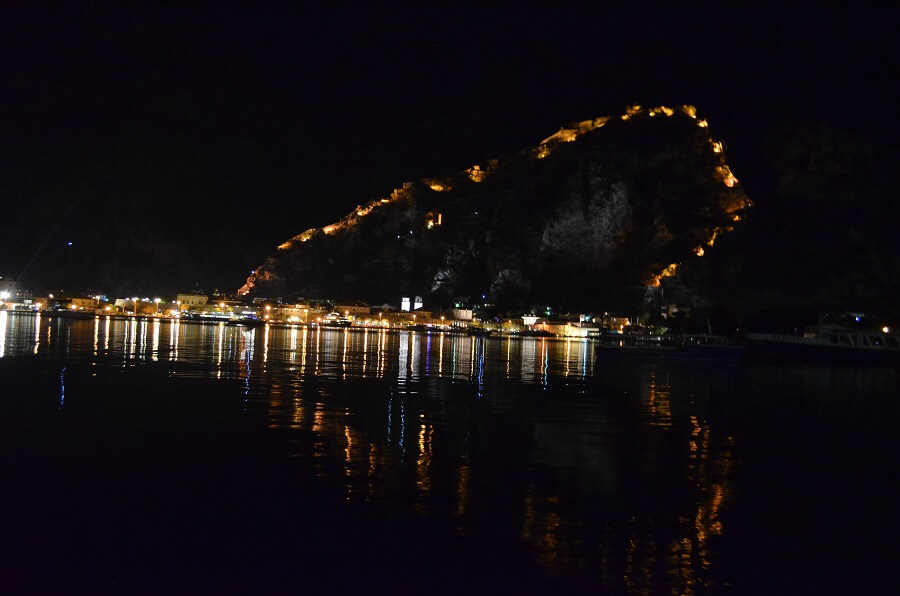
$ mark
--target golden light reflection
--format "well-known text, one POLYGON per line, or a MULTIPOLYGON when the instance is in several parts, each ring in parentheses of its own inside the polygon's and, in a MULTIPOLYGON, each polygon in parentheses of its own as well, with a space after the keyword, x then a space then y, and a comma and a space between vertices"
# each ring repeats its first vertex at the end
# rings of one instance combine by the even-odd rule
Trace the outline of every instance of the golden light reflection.
POLYGON ((672 578, 669 583, 673 588, 673 592, 683 594, 694 593, 696 574, 693 563, 693 554, 694 550, 692 542, 687 536, 679 539, 674 539, 669 543, 667 560, 669 573, 672 578))
POLYGON ((326 464, 329 457, 323 432, 325 415, 324 412, 325 405, 320 402, 316 402, 314 411, 312 431, 315 438, 313 449, 314 467, 316 476, 321 478, 325 476, 326 472, 326 464))
POLYGON ((345 329, 341 337, 342 346, 341 369, 341 378, 346 380, 347 376, 347 367, 348 359, 347 357, 349 340, 348 342, 349 329, 345 329))
POLYGON ((352 480, 362 476, 362 469, 368 469, 369 463, 368 445, 364 443, 363 438, 361 433, 348 424, 345 416, 341 423, 343 425, 345 446, 344 451, 344 467, 346 494, 348 501, 354 493, 360 492, 355 487, 359 485, 352 480))
POLYGON ((547 386, 549 382, 549 356, 548 343, 546 339, 542 338, 541 341, 541 352, 542 356, 541 363, 541 377, 542 385, 547 386))
POLYGON ((414 332, 409 335, 410 350, 409 351, 410 356, 409 360, 410 364, 410 381, 418 381, 420 377, 419 373, 420 353, 419 355, 420 347, 420 337, 414 332))
POLYGON ((362 368, 363 376, 365 376, 367 372, 368 350, 368 341, 369 331, 367 327, 363 331, 362 361, 362 368))
POLYGON ((160 323, 159 319, 154 319, 153 321, 152 336, 151 360, 155 362, 158 361, 159 342, 160 328, 160 323))
MULTIPOLYGON (((314 372, 317 376, 320 372, 320 366, 319 368, 320 360, 321 332, 321 327, 317 327, 315 337, 315 346, 314 355, 315 359, 314 364, 314 372)), ((307 344, 304 342, 304 346, 307 344)))
POLYGON ((146 319, 143 319, 140 324, 140 345, 138 355, 140 359, 146 361, 147 345, 148 333, 147 329, 148 327, 148 323, 146 319))
POLYGON ((727 437, 722 448, 712 457, 711 430, 708 424, 695 416, 690 416, 691 433, 689 441, 689 459, 687 476, 695 482, 698 494, 695 513, 692 520, 696 543, 694 547, 694 556, 698 558, 702 569, 708 569, 711 564, 711 555, 708 543, 711 537, 721 535, 723 531, 723 525, 720 517, 722 509, 727 497, 727 484, 731 469, 733 438, 727 437))
POLYGON ((537 561, 546 568, 554 569, 560 555, 561 547, 559 533, 562 518, 557 510, 559 502, 558 494, 541 498, 535 495, 536 489, 532 483, 525 491, 523 506, 524 513, 521 534, 522 540, 531 545, 536 554, 537 561))
POLYGON ((169 361, 178 360, 178 348, 179 348, 181 325, 180 320, 175 319, 170 322, 169 344, 170 342, 170 352, 169 361))
MULTIPOLYGON (((485 487, 485 469, 464 456, 462 444, 453 452, 431 405, 419 396, 425 385, 410 387, 414 360, 423 360, 419 370, 423 377, 440 374, 442 358, 456 359, 461 378, 474 383, 473 364, 483 352, 491 375, 515 374, 521 364, 512 359, 529 360, 536 371, 525 382, 563 382, 563 377, 583 374, 593 355, 590 342, 525 338, 493 341, 457 336, 428 335, 379 331, 370 343, 368 331, 353 331, 343 344, 338 343, 348 332, 323 330, 322 334, 323 374, 340 384, 337 358, 351 356, 352 367, 369 361, 374 370, 376 357, 357 359, 358 350, 378 349, 379 362, 387 351, 388 375, 399 381, 406 369, 406 391, 383 396, 387 412, 386 422, 380 405, 377 423, 354 404, 336 403, 327 392, 316 403, 307 388, 298 386, 296 369, 284 376, 286 401, 274 385, 270 400, 270 423, 275 427, 290 427, 313 435, 300 456, 311 455, 314 474, 334 482, 342 498, 383 502, 396 498, 422 516, 453 515, 457 532, 466 533, 480 521, 485 487), (424 366, 430 354, 439 359, 437 365, 424 366), (405 368, 398 354, 406 349, 405 368)), ((604 562, 597 566, 604 578, 615 573, 615 582, 625 581, 630 590, 647 593, 662 585, 670 593, 690 593, 703 587, 708 578, 704 572, 716 561, 712 538, 724 532, 721 513, 728 501, 728 463, 722 464, 713 430, 701 417, 682 415, 687 404, 677 401, 666 368, 649 368, 640 403, 645 415, 640 424, 660 440, 637 440, 634 447, 648 464, 647 474, 652 486, 666 486, 653 480, 657 470, 652 466, 675 464, 685 479, 688 492, 659 517, 635 510, 630 525, 598 530, 604 562), (654 456, 660 448, 675 455, 654 456)), ((580 487, 575 493, 538 479, 527 477, 515 489, 516 514, 510 520, 537 563, 553 572, 592 562, 582 551, 580 530, 573 524, 572 499, 587 496, 580 487)), ((579 451, 577 473, 590 472, 592 478, 600 468, 586 466, 584 458, 594 459, 595 451, 579 451)), ((290 329, 276 330, 275 348, 287 348, 290 329)), ((570 480, 579 485, 584 481, 581 475, 570 480)), ((286 349, 282 358, 291 359, 286 349)))
MULTIPOLYGON (((34 338, 34 347, 33 352, 36 356, 39 350, 40 340, 41 313, 39 311, 34 318, 34 326, 35 331, 34 338)), ((108 349, 108 343, 107 346, 108 349)))
POLYGON ((219 322, 217 326, 218 328, 216 336, 216 345, 215 349, 216 353, 216 360, 217 378, 221 378, 222 373, 222 369, 221 365, 223 357, 224 347, 224 340, 225 322, 219 322))
POLYGON ((386 353, 385 344, 387 335, 387 331, 383 329, 379 330, 378 349, 378 356, 376 376, 379 378, 383 378, 385 370, 385 365, 386 353))
POLYGON ((670 386, 667 379, 656 369, 652 369, 650 373, 647 398, 647 406, 650 417, 650 426, 668 427, 672 427, 672 416, 670 400, 670 386))
POLYGON ((425 422, 424 415, 420 415, 420 424, 418 436, 418 455, 416 467, 416 481, 418 489, 418 495, 416 507, 418 512, 422 514, 427 512, 425 501, 428 497, 432 488, 431 474, 432 452, 432 444, 433 426, 425 422))
POLYGON ((626 591, 630 593, 648 594, 652 592, 651 587, 653 583, 653 570, 656 566, 657 555, 659 549, 652 533, 642 528, 643 524, 637 524, 643 520, 631 519, 632 532, 626 545, 625 560, 626 565, 623 577, 626 591))
POLYGON ((377 496, 377 487, 375 481, 374 481, 378 474, 378 448, 375 443, 371 443, 369 447, 369 453, 368 455, 369 463, 367 471, 368 484, 367 495, 367 500, 374 501, 377 496))
POLYGON ((293 430, 302 429, 305 421, 305 415, 302 400, 296 397, 293 400, 291 411, 291 423, 293 430))
POLYGON ((0 313, 0 358, 5 356, 6 341, 7 329, 8 321, 7 323, 8 314, 6 310, 2 310, 0 313))
POLYGON ((126 328, 129 335, 127 340, 126 359, 130 357, 136 357, 138 327, 136 318, 132 318, 129 322, 128 327, 126 328))

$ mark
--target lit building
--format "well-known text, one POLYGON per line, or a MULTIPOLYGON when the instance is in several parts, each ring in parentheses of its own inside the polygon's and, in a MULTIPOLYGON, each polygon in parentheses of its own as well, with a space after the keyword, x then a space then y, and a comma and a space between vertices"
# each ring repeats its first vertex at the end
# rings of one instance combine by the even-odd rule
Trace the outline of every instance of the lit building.
POLYGON ((176 301, 180 306, 182 310, 190 310, 201 309, 209 302, 209 298, 207 295, 197 294, 177 294, 176 301))
POLYGON ((454 319, 460 321, 473 321, 473 309, 457 308, 452 309, 454 319))
POLYGON ((100 307, 100 302, 98 298, 92 297, 89 298, 85 297, 74 297, 70 299, 70 308, 74 310, 88 310, 92 311, 100 307))
POLYGON ((625 328, 631 325, 631 320, 627 317, 623 317, 612 315, 605 315, 603 319, 603 328, 620 332, 624 331, 625 328))
POLYGON ((19 292, 16 281, 0 277, 0 301, 17 301, 19 292))
POLYGON ((352 303, 347 303, 339 304, 334 307, 335 311, 347 316, 352 316, 356 317, 368 315, 372 314, 372 307, 369 305, 362 302, 354 302, 352 303))
POLYGON ((308 305, 300 304, 295 304, 291 305, 281 305, 275 306, 272 310, 272 318, 276 321, 280 321, 296 323, 304 323, 308 322, 309 313, 310 309, 308 305))

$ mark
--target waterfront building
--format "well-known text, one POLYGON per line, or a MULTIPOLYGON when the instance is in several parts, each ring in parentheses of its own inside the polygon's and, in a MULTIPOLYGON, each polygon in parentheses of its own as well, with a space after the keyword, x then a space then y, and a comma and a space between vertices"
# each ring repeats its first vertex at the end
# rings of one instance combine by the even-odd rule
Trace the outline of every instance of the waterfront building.
POLYGON ((200 310, 209 302, 209 298, 206 294, 181 293, 176 296, 176 303, 181 306, 181 310, 200 310))
POLYGON ((14 302, 18 300, 19 289, 16 281, 11 279, 0 277, 0 300, 7 302, 14 302))
POLYGON ((354 302, 340 303, 334 307, 334 310, 346 316, 354 317, 369 316, 372 312, 372 307, 364 302, 358 301, 354 302))

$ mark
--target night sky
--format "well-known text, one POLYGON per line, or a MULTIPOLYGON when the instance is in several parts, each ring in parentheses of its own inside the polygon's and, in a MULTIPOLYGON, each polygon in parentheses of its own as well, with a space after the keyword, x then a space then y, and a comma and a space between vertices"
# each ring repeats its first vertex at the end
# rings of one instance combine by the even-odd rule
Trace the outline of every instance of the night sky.
POLYGON ((0 274, 36 291, 55 288, 176 292, 194 285, 234 291, 280 242, 310 227, 320 226, 412 179, 448 173, 532 146, 568 122, 621 112, 626 105, 695 104, 715 135, 727 143, 729 164, 755 202, 765 201, 776 184, 765 164, 766 132, 794 122, 838 121, 883 144, 894 144, 898 43, 892 15, 875 10, 835 13, 821 6, 705 11, 647 8, 626 12, 512 5, 505 10, 474 5, 422 9, 409 5, 385 5, 363 11, 352 5, 331 9, 242 4, 177 5, 92 3, 88 6, 23 3, 0 7, 0 199, 3 205, 0 274))

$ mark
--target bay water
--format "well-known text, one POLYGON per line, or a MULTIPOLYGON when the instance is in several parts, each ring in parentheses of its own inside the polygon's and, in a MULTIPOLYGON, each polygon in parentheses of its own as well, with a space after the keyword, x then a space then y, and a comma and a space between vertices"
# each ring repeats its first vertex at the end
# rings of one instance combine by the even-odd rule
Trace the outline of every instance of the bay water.
POLYGON ((892 368, 712 364, 599 358, 590 339, 492 338, 424 332, 231 325, 105 317, 77 320, 0 312, 0 584, 6 593, 47 591, 111 593, 294 591, 310 590, 450 593, 506 590, 527 593, 829 593, 896 588, 899 377, 892 368))

